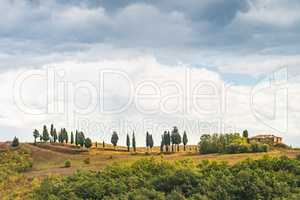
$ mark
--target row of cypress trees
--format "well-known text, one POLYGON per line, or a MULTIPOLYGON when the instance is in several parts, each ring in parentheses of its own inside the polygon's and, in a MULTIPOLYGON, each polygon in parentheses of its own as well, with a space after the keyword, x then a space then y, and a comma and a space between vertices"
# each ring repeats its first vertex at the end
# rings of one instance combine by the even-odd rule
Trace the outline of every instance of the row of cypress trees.
POLYGON ((161 152, 170 152, 170 147, 171 145, 171 150, 172 152, 179 151, 179 146, 182 142, 184 146, 184 151, 186 151, 186 146, 188 142, 186 131, 184 131, 182 138, 177 127, 175 125, 172 130, 171 133, 169 131, 165 131, 163 135, 161 137, 161 144, 160 148, 161 152))
MULTIPOLYGON (((172 131, 170 135, 170 131, 165 131, 162 137, 160 149, 161 152, 170 152, 170 145, 171 147, 171 151, 173 152, 178 151, 179 153, 179 147, 182 142, 184 146, 184 151, 186 151, 186 146, 188 142, 186 131, 184 131, 182 138, 177 127, 175 126, 172 131)), ((132 137, 132 141, 131 142, 130 137, 128 133, 126 137, 126 143, 128 153, 130 151, 131 143, 132 142, 132 147, 134 152, 136 152, 136 144, 135 135, 133 131, 132 137)), ((147 151, 152 149, 154 145, 154 142, 152 134, 150 134, 147 130, 146 135, 146 145, 147 151)), ((119 139, 118 135, 116 131, 114 131, 111 138, 111 142, 113 145, 115 149, 116 147, 119 139)))
POLYGON ((89 148, 92 146, 92 142, 90 138, 86 138, 83 132, 81 131, 77 131, 77 129, 74 136, 73 132, 70 133, 70 137, 69 139, 69 135, 66 129, 65 128, 61 128, 60 132, 57 133, 56 128, 55 129, 52 123, 50 129, 50 135, 49 133, 46 125, 43 126, 43 130, 41 134, 40 134, 38 130, 36 128, 33 132, 34 141, 36 144, 36 141, 39 137, 41 143, 42 142, 48 142, 50 139, 50 142, 57 143, 55 142, 64 143, 69 143, 81 146, 81 147, 85 146, 85 147, 89 148))

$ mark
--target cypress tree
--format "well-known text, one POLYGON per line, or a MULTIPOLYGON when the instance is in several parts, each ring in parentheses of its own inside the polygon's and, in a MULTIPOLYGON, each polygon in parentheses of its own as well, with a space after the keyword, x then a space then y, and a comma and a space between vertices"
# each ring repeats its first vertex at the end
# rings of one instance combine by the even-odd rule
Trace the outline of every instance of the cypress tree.
POLYGON ((54 127, 53 134, 53 138, 54 142, 56 142, 58 138, 57 133, 55 128, 54 127))
POLYGON ((65 128, 64 129, 64 138, 66 145, 68 143, 69 139, 68 134, 65 128))
POLYGON ((154 145, 154 143, 152 135, 153 134, 149 135, 149 145, 151 151, 154 145))
MULTIPOLYGON (((181 137, 180 137, 178 129, 176 126, 174 126, 172 132, 171 136, 172 148, 172 153, 174 150, 174 144, 178 146, 177 147, 179 150, 179 145, 178 147, 179 141, 179 137, 181 141, 181 137)), ((181 142, 180 140, 180 144, 181 142)))
POLYGON ((118 135, 116 131, 114 131, 111 138, 111 143, 113 144, 114 148, 115 150, 119 139, 118 135))
POLYGON ((77 147, 79 143, 78 140, 78 131, 76 129, 75 136, 75 144, 77 147))
POLYGON ((188 142, 188 140, 187 135, 185 130, 183 136, 184 152, 185 150, 186 152, 186 146, 188 142))
POLYGON ((149 144, 149 134, 147 130, 146 135, 146 146, 148 152, 149 144))
POLYGON ((36 139, 40 136, 39 131, 36 129, 33 131, 34 143, 36 143, 36 139))
POLYGON ((130 139, 128 134, 127 133, 126 143, 127 147, 127 151, 130 152, 130 139))
POLYGON ((74 136, 72 131, 71 134, 71 144, 74 144, 74 136))
POLYGON ((177 150, 179 153, 180 149, 180 145, 182 141, 181 136, 178 131, 176 135, 176 140, 177 150))
POLYGON ((78 142, 81 147, 83 147, 85 142, 85 137, 83 132, 79 132, 78 135, 78 139, 79 141, 78 142))
POLYGON ((133 151, 136 152, 136 145, 135 134, 133 131, 132 139, 132 143, 133 151))
POLYGON ((43 137, 42 135, 43 141, 47 142, 48 140, 49 142, 49 135, 46 125, 44 125, 43 130, 43 137))
POLYGON ((165 142, 164 139, 164 135, 162 135, 161 138, 160 152, 162 152, 164 151, 165 142))
POLYGON ((51 124, 50 131, 50 135, 53 139, 54 135, 54 128, 53 124, 51 124))

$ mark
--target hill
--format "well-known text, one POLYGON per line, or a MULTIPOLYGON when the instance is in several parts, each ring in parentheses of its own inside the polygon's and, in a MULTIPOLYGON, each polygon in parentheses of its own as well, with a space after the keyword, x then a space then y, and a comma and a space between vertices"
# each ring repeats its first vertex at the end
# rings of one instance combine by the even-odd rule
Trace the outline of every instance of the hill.
POLYGON ((200 155, 196 150, 196 146, 191 145, 187 147, 187 151, 183 152, 183 147, 181 147, 179 152, 161 155, 159 152, 160 147, 155 147, 150 151, 147 152, 146 148, 140 147, 138 148, 136 153, 126 151, 126 147, 118 146, 116 151, 112 146, 106 145, 105 150, 101 146, 97 148, 94 147, 88 151, 84 150, 75 153, 70 153, 75 146, 63 145, 63 147, 55 145, 40 145, 36 146, 31 144, 24 144, 25 147, 31 150, 33 161, 33 167, 31 171, 26 173, 27 176, 35 177, 38 176, 45 176, 51 174, 70 174, 80 169, 84 169, 96 171, 102 169, 106 166, 115 162, 122 163, 131 163, 139 159, 152 157, 158 159, 163 159, 171 162, 176 160, 189 159, 198 162, 205 160, 228 162, 230 164, 234 164, 247 158, 258 159, 266 155, 274 157, 286 156, 293 158, 300 154, 300 150, 291 150, 279 148, 276 148, 267 153, 256 153, 234 154, 218 154, 200 155), (70 160, 73 165, 69 168, 64 168, 64 160, 70 160), (84 164, 84 162, 87 158, 90 160, 90 164, 84 164), (47 146, 53 146, 50 148, 47 146))

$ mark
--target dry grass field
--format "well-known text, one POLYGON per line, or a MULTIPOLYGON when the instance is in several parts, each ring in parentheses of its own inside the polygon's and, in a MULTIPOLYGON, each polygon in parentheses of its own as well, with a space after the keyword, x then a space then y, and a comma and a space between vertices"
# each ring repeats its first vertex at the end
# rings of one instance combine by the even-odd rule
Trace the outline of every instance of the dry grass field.
POLYGON ((103 150, 102 145, 98 145, 98 147, 93 146, 89 151, 85 150, 78 153, 69 153, 72 149, 76 151, 79 150, 72 145, 57 145, 47 144, 52 146, 51 148, 38 145, 38 146, 30 144, 24 144, 27 148, 31 149, 33 160, 33 169, 25 174, 27 177, 39 177, 54 174, 68 175, 78 170, 93 170, 98 171, 111 164, 116 163, 131 163, 139 159, 152 157, 158 159, 163 159, 171 162, 179 160, 188 159, 198 162, 205 160, 227 162, 233 164, 248 158, 257 159, 261 158, 266 155, 278 157, 285 155, 289 157, 296 157, 300 152, 299 150, 272 149, 269 153, 264 153, 229 154, 220 154, 200 155, 197 151, 197 146, 187 146, 187 150, 183 152, 183 147, 180 147, 180 152, 165 154, 160 154, 160 150, 159 147, 155 147, 150 151, 142 147, 137 148, 136 153, 126 151, 126 147, 122 147, 118 146, 115 151, 111 145, 106 144, 103 150), (64 167, 64 160, 71 160, 71 167, 67 168, 64 167), (84 162, 88 157, 90 161, 89 165, 84 163, 84 162), (61 150, 65 148, 65 153, 61 150))

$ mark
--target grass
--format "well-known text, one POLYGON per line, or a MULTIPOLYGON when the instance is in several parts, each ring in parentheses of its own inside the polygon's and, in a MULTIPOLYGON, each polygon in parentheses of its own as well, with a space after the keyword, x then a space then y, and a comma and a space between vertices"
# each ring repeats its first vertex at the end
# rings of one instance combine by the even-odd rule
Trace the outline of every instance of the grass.
POLYGON ((261 158, 266 155, 277 157, 285 155, 289 157, 296 157, 300 152, 299 150, 285 150, 277 148, 267 153, 257 153, 235 154, 222 154, 200 155, 196 152, 196 146, 188 146, 186 152, 183 151, 183 147, 180 147, 180 152, 160 155, 159 153, 160 149, 159 147, 154 147, 148 154, 144 153, 147 152, 146 148, 138 148, 136 153, 123 151, 127 147, 117 147, 117 151, 111 146, 106 144, 106 148, 102 149, 102 145, 98 145, 98 148, 93 147, 90 151, 74 155, 73 154, 57 152, 52 150, 41 148, 32 145, 26 144, 27 147, 31 149, 33 160, 33 168, 30 172, 26 172, 26 176, 33 177, 41 177, 53 174, 59 174, 66 175, 71 174, 78 170, 89 170, 98 171, 115 162, 122 163, 131 163, 139 159, 149 157, 153 157, 158 159, 162 158, 171 162, 178 160, 189 159, 198 162, 205 160, 218 161, 224 161, 233 164, 248 158, 257 159, 261 158), (72 164, 70 168, 65 168, 64 165, 65 160, 69 160, 72 164), (85 160, 90 159, 90 164, 85 164, 85 160))

